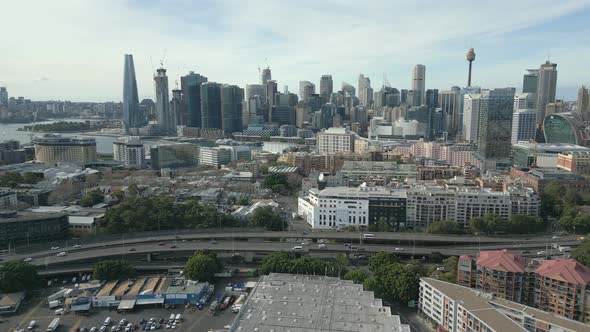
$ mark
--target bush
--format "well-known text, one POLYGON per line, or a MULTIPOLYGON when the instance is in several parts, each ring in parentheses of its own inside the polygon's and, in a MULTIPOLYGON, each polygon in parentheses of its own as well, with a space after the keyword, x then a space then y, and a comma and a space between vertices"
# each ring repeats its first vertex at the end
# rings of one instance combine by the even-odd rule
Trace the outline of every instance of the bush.
POLYGON ((135 268, 126 260, 118 259, 120 260, 106 260, 98 263, 94 265, 93 271, 93 275, 95 279, 100 280, 112 280, 123 279, 133 277, 137 275, 135 268))

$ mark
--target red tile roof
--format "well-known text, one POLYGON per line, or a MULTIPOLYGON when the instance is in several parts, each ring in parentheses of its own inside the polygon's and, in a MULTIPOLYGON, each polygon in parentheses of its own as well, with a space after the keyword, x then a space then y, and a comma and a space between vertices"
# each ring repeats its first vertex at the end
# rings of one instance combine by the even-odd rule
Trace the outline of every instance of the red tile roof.
POLYGON ((525 261, 524 257, 515 255, 511 253, 507 250, 500 250, 498 251, 482 251, 479 256, 476 262, 477 265, 499 271, 510 272, 525 272, 525 261))
POLYGON ((564 281, 573 284, 586 285, 590 283, 590 269, 574 259, 558 259, 554 260, 546 260, 540 267, 535 270, 535 273, 548 278, 564 281))
POLYGON ((459 258, 459 260, 470 260, 472 259, 471 256, 467 255, 461 255, 459 258))

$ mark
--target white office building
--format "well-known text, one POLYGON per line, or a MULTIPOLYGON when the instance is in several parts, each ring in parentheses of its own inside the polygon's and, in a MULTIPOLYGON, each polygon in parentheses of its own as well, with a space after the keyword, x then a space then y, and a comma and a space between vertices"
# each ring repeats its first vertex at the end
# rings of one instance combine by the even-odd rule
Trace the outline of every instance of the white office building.
POLYGON ((536 93, 520 93, 514 95, 514 111, 520 110, 531 109, 536 109, 536 93))
POLYGON ((317 139, 318 153, 323 154, 333 154, 339 152, 354 152, 354 147, 355 135, 346 128, 335 128, 333 127, 323 131, 317 135, 317 139))
POLYGON ((479 116, 480 102, 481 94, 467 94, 464 96, 463 113, 463 129, 462 131, 464 140, 473 142, 477 141, 478 134, 479 128, 479 116))
POLYGON ((133 167, 142 167, 145 163, 145 148, 142 141, 136 136, 131 136, 129 137, 117 138, 113 143, 113 154, 114 160, 120 161, 123 165, 133 167))
POLYGON ((15 192, 5 191, 0 190, 0 211, 5 210, 11 209, 16 207, 18 203, 17 199, 17 195, 15 192))
POLYGON ((199 151, 199 165, 206 165, 213 166, 218 168, 223 165, 229 164, 232 160, 232 150, 218 147, 201 147, 199 151))
POLYGON ((515 144, 521 141, 528 141, 535 138, 536 130, 536 109, 522 109, 518 110, 515 110, 513 114, 512 127, 511 140, 511 144, 515 144))

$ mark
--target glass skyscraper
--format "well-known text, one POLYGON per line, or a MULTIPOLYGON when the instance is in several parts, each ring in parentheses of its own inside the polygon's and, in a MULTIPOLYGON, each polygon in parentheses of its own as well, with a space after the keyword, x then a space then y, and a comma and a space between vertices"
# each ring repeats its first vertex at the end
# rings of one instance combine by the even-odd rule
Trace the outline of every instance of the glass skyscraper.
POLYGON ((206 82, 201 84, 200 88, 201 92, 201 128, 205 129, 208 128, 213 128, 222 129, 221 104, 221 84, 213 82, 206 82))
POLYGON ((124 126, 127 133, 130 128, 138 128, 147 125, 147 119, 140 109, 139 105, 137 85, 133 57, 131 54, 126 54, 124 64, 123 101, 124 126))
POLYGON ((191 71, 186 75, 181 77, 182 103, 182 123, 188 127, 201 128, 201 92, 200 85, 208 80, 207 77, 203 76, 192 71, 191 71))
POLYGON ((511 132, 513 112, 514 96, 515 92, 513 88, 483 90, 480 97, 479 110, 478 153, 478 157, 493 169, 499 163, 509 163, 511 144, 511 132))
POLYGON ((220 95, 222 128, 225 134, 230 134, 242 130, 242 109, 244 94, 242 89, 235 85, 226 85, 221 86, 220 95))

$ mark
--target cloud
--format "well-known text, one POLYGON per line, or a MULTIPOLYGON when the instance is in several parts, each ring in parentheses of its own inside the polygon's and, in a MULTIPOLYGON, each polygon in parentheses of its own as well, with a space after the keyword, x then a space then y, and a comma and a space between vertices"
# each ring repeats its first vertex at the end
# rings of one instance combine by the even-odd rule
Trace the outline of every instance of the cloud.
POLYGON ((158 66, 163 50, 168 49, 165 61, 172 87, 176 77, 192 69, 216 81, 243 85, 258 81, 258 67, 265 66, 266 57, 280 86, 288 84, 294 92, 300 80, 309 80, 317 84, 322 73, 332 73, 338 87, 341 81, 355 82, 361 71, 372 78, 373 85, 379 86, 384 73, 395 87, 409 88, 412 64, 427 64, 427 87, 444 89, 465 82, 465 51, 471 44, 479 55, 474 64, 474 78, 484 86, 519 86, 524 69, 537 66, 545 60, 548 44, 552 47, 552 59, 557 62, 560 72, 558 85, 573 86, 583 83, 579 68, 589 61, 582 42, 590 31, 585 24, 569 25, 566 18, 588 12, 590 0, 533 0, 478 2, 453 0, 441 1, 397 1, 387 0, 352 2, 348 1, 210 0, 66 0, 54 1, 32 0, 4 0, 3 8, 15 13, 27 12, 27 24, 23 24, 21 15, 6 15, 0 23, 1 31, 12 31, 18 25, 19 33, 4 34, 0 71, 11 93, 41 99, 55 98, 76 100, 83 97, 121 100, 123 53, 134 53, 140 96, 153 97, 152 66, 158 66), (50 87, 41 88, 30 84, 39 71, 54 79, 50 87))

